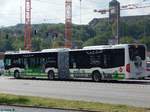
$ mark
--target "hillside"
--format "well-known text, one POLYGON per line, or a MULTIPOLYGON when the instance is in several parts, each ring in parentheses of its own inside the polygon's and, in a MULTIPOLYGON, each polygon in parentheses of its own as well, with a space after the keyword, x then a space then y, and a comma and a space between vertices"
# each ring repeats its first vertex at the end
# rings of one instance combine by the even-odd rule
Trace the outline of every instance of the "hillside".
MULTIPOLYGON (((107 18, 99 19, 94 18, 88 25, 73 25, 73 46, 76 48, 81 48, 82 46, 89 45, 96 45, 107 44, 109 39, 112 37, 112 31, 111 26, 107 18)), ((121 20, 120 35, 121 33, 121 43, 132 43, 136 41, 137 42, 147 44, 149 51, 150 49, 150 16, 131 16, 129 17, 122 17, 121 20)), ((57 47, 62 47, 64 44, 64 24, 59 23, 61 24, 38 24, 32 25, 32 47, 34 51, 41 50, 41 49, 57 47)), ((23 37, 24 33, 23 34, 24 28, 23 30, 24 26, 23 24, 17 24, 19 25, 9 27, 5 27, 0 29, 0 52, 4 51, 13 50, 19 50, 19 48, 23 49, 24 41, 23 37)))

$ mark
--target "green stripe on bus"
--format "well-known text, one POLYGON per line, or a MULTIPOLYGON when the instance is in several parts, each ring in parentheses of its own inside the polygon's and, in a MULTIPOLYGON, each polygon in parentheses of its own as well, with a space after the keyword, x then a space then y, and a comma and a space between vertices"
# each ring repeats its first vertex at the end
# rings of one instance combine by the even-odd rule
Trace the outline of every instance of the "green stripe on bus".
POLYGON ((125 74, 123 73, 119 73, 116 71, 115 73, 114 71, 113 78, 114 79, 125 79, 125 74))

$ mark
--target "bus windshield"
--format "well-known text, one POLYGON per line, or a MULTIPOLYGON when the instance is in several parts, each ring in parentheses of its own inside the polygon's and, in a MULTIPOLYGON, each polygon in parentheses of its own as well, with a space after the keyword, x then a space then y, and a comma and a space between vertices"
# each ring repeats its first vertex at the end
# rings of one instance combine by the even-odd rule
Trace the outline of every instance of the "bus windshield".
POLYGON ((143 45, 137 45, 139 46, 134 45, 130 45, 129 48, 129 52, 130 60, 133 60, 131 61, 135 60, 136 56, 138 56, 143 60, 145 60, 145 46, 143 45))

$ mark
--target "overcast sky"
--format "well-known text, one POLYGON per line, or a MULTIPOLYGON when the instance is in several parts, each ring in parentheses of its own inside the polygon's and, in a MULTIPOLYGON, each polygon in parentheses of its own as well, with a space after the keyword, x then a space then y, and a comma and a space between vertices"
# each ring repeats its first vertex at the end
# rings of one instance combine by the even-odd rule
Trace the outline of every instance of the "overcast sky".
MULTIPOLYGON (((45 23, 64 23, 65 11, 65 0, 31 0, 32 2, 32 24, 45 23)), ((0 27, 14 25, 21 23, 21 6, 22 8, 22 21, 24 24, 24 1, 26 0, 0 0, 0 27)), ((99 18, 108 17, 108 14, 103 15, 96 13, 93 12, 94 9, 107 9, 109 4, 110 0, 82 0, 81 4, 82 8, 81 10, 82 14, 81 18, 81 24, 88 24, 88 22, 94 18, 99 18)), ((72 12, 73 18, 73 23, 78 24, 80 24, 80 0, 72 0, 73 4, 72 3, 73 8, 72 12)), ((150 14, 150 8, 146 8, 142 9, 139 9, 127 11, 121 11, 121 16, 135 15, 150 14)), ((150 6, 150 0, 146 0, 146 2, 143 2, 143 0, 117 0, 119 1, 121 5, 131 4, 134 3, 145 4, 149 4, 150 6)))

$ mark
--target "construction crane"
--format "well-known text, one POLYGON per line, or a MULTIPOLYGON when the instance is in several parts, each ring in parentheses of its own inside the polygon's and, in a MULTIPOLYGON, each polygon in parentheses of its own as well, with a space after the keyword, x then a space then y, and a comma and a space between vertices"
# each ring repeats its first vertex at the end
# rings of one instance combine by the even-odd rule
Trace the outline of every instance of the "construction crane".
MULTIPOLYGON (((147 8, 150 7, 149 3, 148 5, 146 4, 144 5, 140 4, 136 3, 138 4, 129 4, 120 6, 120 10, 131 10, 143 8, 147 8)), ((95 9, 94 12, 101 13, 101 14, 105 14, 110 11, 114 9, 112 8, 108 8, 110 9, 101 9, 99 10, 95 9)))
POLYGON ((65 3, 65 47, 68 48, 72 48, 72 0, 66 0, 65 3))
POLYGON ((26 50, 30 50, 31 51, 32 50, 31 41, 31 0, 25 0, 25 21, 24 34, 24 49, 26 50))
POLYGON ((113 34, 113 40, 110 41, 113 41, 113 44, 119 44, 120 42, 120 11, 123 10, 131 10, 143 8, 147 8, 150 7, 150 5, 148 4, 138 4, 140 3, 136 4, 131 4, 120 6, 120 3, 116 0, 112 0, 109 5, 109 8, 108 9, 104 9, 96 10, 95 8, 94 12, 101 13, 101 14, 105 14, 109 12, 109 16, 110 22, 112 26, 113 34))

